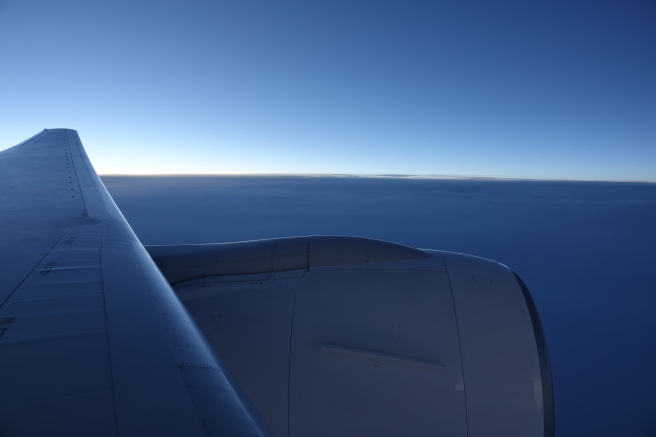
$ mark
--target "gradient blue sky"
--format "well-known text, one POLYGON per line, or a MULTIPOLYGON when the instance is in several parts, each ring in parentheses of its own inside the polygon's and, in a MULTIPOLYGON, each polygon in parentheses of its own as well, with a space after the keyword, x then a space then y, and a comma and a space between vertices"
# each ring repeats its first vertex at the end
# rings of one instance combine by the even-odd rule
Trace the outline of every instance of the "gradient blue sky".
POLYGON ((46 127, 77 128, 98 173, 254 173, 442 174, 475 176, 656 181, 656 4, 652 1, 381 1, 123 1, 113 2, 8 0, 0 2, 0 148, 11 147, 46 127))

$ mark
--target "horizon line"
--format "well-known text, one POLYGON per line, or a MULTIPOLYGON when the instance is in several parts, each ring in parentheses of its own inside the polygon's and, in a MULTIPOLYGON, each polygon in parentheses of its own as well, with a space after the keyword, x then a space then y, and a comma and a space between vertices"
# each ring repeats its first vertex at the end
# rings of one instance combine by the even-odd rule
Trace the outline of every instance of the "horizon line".
POLYGON ((389 179, 416 180, 464 180, 497 181, 556 182, 584 182, 613 183, 631 183, 654 184, 656 180, 634 180, 624 179, 620 180, 604 179, 582 179, 560 178, 532 178, 456 175, 424 174, 413 175, 409 174, 345 173, 285 173, 263 172, 225 172, 223 173, 98 173, 99 176, 118 177, 238 177, 242 176, 259 177, 268 177, 333 178, 389 179))

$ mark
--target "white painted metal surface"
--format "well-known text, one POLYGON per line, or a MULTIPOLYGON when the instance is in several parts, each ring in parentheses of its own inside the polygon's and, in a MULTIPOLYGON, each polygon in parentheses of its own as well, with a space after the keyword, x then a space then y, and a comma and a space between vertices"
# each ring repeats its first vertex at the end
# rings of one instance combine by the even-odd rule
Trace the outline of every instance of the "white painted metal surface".
POLYGON ((0 406, 0 436, 29 435, 56 435, 79 436, 102 435, 262 435, 227 376, 222 363, 218 360, 123 217, 93 169, 74 130, 52 129, 0 154, 0 406))
POLYGON ((0 435, 264 435, 269 427, 278 436, 444 435, 453 436, 552 436, 554 419, 549 364, 537 314, 525 285, 509 268, 494 262, 460 254, 420 250, 381 241, 348 237, 304 237, 223 244, 146 247, 141 245, 93 170, 75 130, 49 129, 0 155, 0 435), (194 320, 190 318, 168 283, 172 283, 194 320))
POLYGON ((553 436, 553 412, 548 359, 541 343, 537 314, 532 314, 528 298, 512 271, 497 263, 472 256, 434 251, 421 251, 379 241, 342 237, 299 237, 286 239, 216 245, 218 257, 212 256, 212 245, 194 246, 149 247, 168 278, 188 278, 175 284, 176 291, 198 324, 209 327, 205 332, 276 435, 313 436, 407 435, 420 436, 553 436), (215 274, 219 265, 222 275, 202 276, 202 271, 177 264, 190 257, 215 274), (283 258, 295 261, 294 270, 266 271, 270 265, 292 266, 281 262, 283 258), (253 273, 247 273, 241 260, 246 260, 253 273))

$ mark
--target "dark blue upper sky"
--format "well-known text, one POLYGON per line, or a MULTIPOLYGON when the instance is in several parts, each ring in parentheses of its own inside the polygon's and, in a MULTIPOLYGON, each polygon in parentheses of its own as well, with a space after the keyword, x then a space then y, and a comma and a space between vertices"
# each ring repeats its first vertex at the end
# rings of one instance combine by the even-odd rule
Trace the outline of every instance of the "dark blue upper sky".
POLYGON ((442 174, 475 176, 656 181, 656 4, 652 1, 371 1, 119 1, 113 2, 11 0, 0 2, 0 149, 14 145, 45 127, 77 128, 97 170, 102 173, 211 173, 220 172, 442 174))

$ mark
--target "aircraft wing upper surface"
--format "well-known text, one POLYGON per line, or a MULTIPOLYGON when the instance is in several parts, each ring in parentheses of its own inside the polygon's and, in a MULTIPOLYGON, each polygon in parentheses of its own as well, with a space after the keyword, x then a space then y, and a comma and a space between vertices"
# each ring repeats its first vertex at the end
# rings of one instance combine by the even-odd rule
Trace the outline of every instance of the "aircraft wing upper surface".
POLYGON ((262 435, 260 425, 233 386, 224 369, 121 214, 92 167, 75 130, 49 129, 14 147, 0 153, 0 355, 0 435, 241 435, 262 435))

